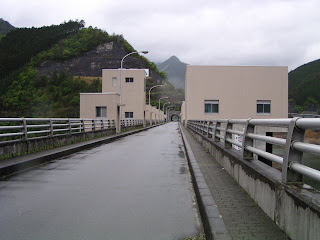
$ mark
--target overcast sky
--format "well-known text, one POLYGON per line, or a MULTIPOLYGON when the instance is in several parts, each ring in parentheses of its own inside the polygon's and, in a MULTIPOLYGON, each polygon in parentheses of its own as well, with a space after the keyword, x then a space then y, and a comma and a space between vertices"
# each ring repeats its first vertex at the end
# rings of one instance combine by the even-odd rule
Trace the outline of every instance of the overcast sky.
POLYGON ((70 20, 82 19, 86 22, 86 26, 98 27, 110 33, 122 34, 136 50, 149 50, 148 59, 157 62, 162 62, 174 54, 182 61, 190 64, 205 65, 275 65, 288 66, 290 71, 303 64, 320 58, 320 0, 314 0, 164 0, 159 1, 151 0, 44 0, 0 0, 0 17, 9 22, 16 27, 27 27, 57 24, 70 20))

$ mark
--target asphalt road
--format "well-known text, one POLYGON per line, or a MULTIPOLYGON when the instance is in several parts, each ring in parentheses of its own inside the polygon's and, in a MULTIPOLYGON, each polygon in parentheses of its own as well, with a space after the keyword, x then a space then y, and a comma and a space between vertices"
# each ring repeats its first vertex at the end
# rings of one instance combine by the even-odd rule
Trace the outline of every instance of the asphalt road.
POLYGON ((182 142, 178 129, 178 123, 170 123, 123 138, 117 141, 61 158, 23 173, 14 176, 5 181, 0 182, 0 239, 17 240, 69 239, 82 240, 108 239, 112 240, 137 239, 182 239, 186 237, 199 235, 200 228, 187 165, 182 148, 182 142))

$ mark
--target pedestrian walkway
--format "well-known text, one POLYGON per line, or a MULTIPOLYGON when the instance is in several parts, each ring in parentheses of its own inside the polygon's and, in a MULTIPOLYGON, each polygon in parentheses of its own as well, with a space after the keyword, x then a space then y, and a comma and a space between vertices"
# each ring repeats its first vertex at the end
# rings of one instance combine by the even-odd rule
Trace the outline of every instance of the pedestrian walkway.
POLYGON ((233 240, 235 240, 266 239, 274 240, 281 239, 288 239, 285 235, 276 225, 234 180, 209 153, 207 153, 186 128, 182 127, 184 133, 195 157, 198 163, 200 169, 203 175, 226 225, 233 240))

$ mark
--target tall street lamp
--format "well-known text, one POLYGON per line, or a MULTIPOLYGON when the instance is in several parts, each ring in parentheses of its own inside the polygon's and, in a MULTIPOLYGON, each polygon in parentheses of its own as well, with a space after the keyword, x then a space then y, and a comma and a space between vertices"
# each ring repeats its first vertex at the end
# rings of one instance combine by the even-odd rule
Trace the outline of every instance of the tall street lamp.
POLYGON ((152 87, 149 89, 149 106, 150 104, 150 94, 152 89, 158 87, 163 87, 163 85, 156 85, 152 87))
POLYGON ((144 54, 148 54, 148 51, 135 51, 137 52, 133 52, 129 53, 123 57, 121 61, 120 72, 120 106, 118 107, 120 107, 119 111, 120 109, 119 124, 119 132, 121 131, 121 127, 122 111, 122 75, 123 63, 124 59, 130 55, 135 54, 143 53, 144 54))
POLYGON ((168 108, 172 108, 174 106, 171 105, 169 106, 167 106, 166 109, 166 114, 167 116, 168 108))
POLYGON ((163 104, 163 113, 165 113, 165 106, 166 104, 170 104, 170 102, 167 102, 163 104))
POLYGON ((159 108, 157 109, 161 110, 160 107, 160 103, 161 99, 168 99, 168 97, 161 97, 159 100, 159 108))
POLYGON ((167 109, 166 113, 167 117, 167 122, 169 122, 169 118, 170 110, 173 109, 173 106, 168 106, 167 109), (168 112, 169 112, 169 113, 168 114, 168 112))

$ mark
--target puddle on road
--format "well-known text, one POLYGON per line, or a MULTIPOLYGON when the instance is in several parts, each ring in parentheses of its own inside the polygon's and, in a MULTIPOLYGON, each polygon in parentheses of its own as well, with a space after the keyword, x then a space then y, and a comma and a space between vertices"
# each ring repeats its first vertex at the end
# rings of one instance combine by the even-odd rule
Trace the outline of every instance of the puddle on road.
POLYGON ((181 166, 179 170, 180 174, 185 174, 186 172, 186 167, 182 166, 181 166))
POLYGON ((178 155, 179 155, 180 158, 185 158, 185 156, 184 152, 180 150, 178 155))

